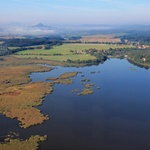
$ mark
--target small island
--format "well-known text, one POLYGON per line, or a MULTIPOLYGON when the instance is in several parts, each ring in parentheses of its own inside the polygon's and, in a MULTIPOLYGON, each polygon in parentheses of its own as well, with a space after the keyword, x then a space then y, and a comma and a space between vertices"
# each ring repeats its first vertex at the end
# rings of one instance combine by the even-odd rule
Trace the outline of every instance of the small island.
POLYGON ((48 138, 47 137, 46 135, 42 136, 36 135, 33 136, 33 135, 28 139, 25 140, 19 139, 19 135, 15 133, 9 133, 11 134, 7 135, 3 143, 2 141, 0 144, 0 149, 3 150, 25 150, 29 149, 31 150, 35 150, 39 149, 39 143, 44 141, 48 138))

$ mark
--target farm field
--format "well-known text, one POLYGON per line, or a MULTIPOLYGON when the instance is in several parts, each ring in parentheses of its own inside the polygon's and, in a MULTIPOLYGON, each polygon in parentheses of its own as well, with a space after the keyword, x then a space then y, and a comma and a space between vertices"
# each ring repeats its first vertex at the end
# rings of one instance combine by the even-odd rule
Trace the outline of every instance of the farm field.
POLYGON ((83 37, 79 40, 82 42, 90 42, 88 43, 93 42, 106 42, 117 43, 121 42, 120 38, 116 38, 115 36, 111 35, 95 35, 93 36, 89 36, 83 37))
POLYGON ((53 56, 55 55, 51 56, 37 55, 32 55, 28 54, 30 55, 13 55, 17 58, 26 58, 35 59, 39 59, 43 60, 44 58, 44 60, 59 61, 67 61, 67 59, 73 60, 74 61, 79 59, 82 60, 93 60, 96 58, 94 56, 86 55, 59 55, 53 56))
POLYGON ((79 60, 77 59, 84 60, 92 60, 96 57, 85 54, 82 54, 78 55, 73 53, 73 52, 78 51, 82 51, 90 49, 105 50, 107 50, 111 48, 113 49, 118 48, 130 48, 134 47, 129 45, 111 44, 85 44, 81 43, 79 44, 64 44, 60 46, 54 46, 53 49, 45 50, 44 49, 40 50, 36 49, 32 50, 28 50, 17 52, 14 56, 14 57, 21 58, 34 58, 50 60, 57 61, 66 61, 67 59, 74 60, 79 60))

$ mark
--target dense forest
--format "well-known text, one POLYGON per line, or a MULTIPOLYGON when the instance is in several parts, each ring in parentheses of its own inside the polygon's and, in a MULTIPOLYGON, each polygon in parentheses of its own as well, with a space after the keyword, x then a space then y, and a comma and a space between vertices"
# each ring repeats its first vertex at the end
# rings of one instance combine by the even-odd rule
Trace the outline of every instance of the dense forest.
POLYGON ((60 36, 50 36, 50 37, 34 38, 14 38, 5 40, 1 39, 2 40, 4 41, 4 45, 8 46, 9 47, 22 47, 31 46, 40 45, 44 45, 48 44, 53 45, 62 44, 62 42, 64 39, 60 36))
POLYGON ((116 37, 121 39, 121 41, 125 43, 126 40, 131 43, 139 43, 141 46, 143 44, 150 45, 150 31, 132 31, 128 32, 125 32, 127 33, 121 36, 116 36, 116 37))
POLYGON ((0 56, 2 56, 18 52, 19 51, 21 51, 29 49, 34 49, 34 48, 38 49, 42 49, 41 45, 45 45, 45 49, 50 49, 55 45, 59 45, 63 44, 63 40, 64 40, 62 37, 57 35, 57 36, 44 37, 38 38, 31 37, 19 38, 4 39, 0 39, 0 41, 1 41, 5 42, 0 46, 0 56), (12 47, 12 49, 8 48, 11 47, 12 47))

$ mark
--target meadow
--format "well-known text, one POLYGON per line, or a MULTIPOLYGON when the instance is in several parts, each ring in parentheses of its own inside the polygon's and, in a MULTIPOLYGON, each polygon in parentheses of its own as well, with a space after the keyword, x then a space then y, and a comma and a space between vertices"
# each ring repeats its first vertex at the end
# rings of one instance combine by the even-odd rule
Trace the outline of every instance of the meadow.
POLYGON ((80 60, 93 60, 96 58, 94 56, 88 55, 57 55, 55 56, 56 55, 52 56, 36 55, 32 55, 28 54, 30 55, 15 55, 16 58, 22 58, 26 59, 24 58, 35 59, 41 59, 42 61, 42 59, 46 60, 57 61, 64 62, 62 61, 67 61, 69 59, 74 61, 79 59, 80 60))
POLYGON ((129 45, 113 44, 90 44, 80 43, 76 43, 74 44, 65 44, 58 46, 53 46, 53 48, 48 50, 41 49, 40 51, 39 49, 29 50, 21 51, 16 53, 12 56, 19 58, 29 58, 42 59, 46 60, 61 61, 67 61, 67 59, 73 60, 74 61, 79 59, 82 60, 92 60, 97 59, 93 56, 82 53, 78 54, 76 54, 72 52, 77 52, 92 49, 103 50, 107 50, 111 48, 113 49, 122 48, 129 48, 134 47, 129 45))

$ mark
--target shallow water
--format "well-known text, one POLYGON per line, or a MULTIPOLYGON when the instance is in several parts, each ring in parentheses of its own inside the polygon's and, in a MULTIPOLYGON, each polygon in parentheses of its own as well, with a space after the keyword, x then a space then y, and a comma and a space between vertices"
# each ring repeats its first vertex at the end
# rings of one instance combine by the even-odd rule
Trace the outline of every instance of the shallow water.
POLYGON ((42 143, 40 149, 43 150, 105 150, 136 150, 140 149, 149 150, 150 148, 150 87, 149 89, 150 81, 150 70, 145 70, 147 69, 137 67, 131 64, 127 60, 111 59, 98 66, 84 67, 77 68, 73 67, 54 67, 55 69, 49 72, 41 73, 32 73, 31 76, 33 83, 40 80, 44 81, 50 77, 55 77, 65 72, 78 71, 82 71, 77 76, 73 78, 73 84, 69 85, 54 85, 54 92, 50 95, 46 96, 42 106, 37 107, 45 114, 49 114, 50 120, 46 121, 42 124, 28 129, 22 129, 18 128, 18 121, 9 119, 1 115, 0 118, 1 135, 7 134, 8 131, 19 132, 22 138, 28 138, 31 134, 48 135, 48 140, 42 143), (90 82, 95 84, 93 88, 94 94, 86 96, 77 96, 77 93, 72 93, 72 90, 78 88, 80 91, 83 87, 81 80, 85 78, 90 78, 90 82), (90 73, 95 70, 95 75, 90 73), (99 90, 96 88, 98 87, 102 88, 99 90), (86 75, 83 78, 82 75, 86 75))

